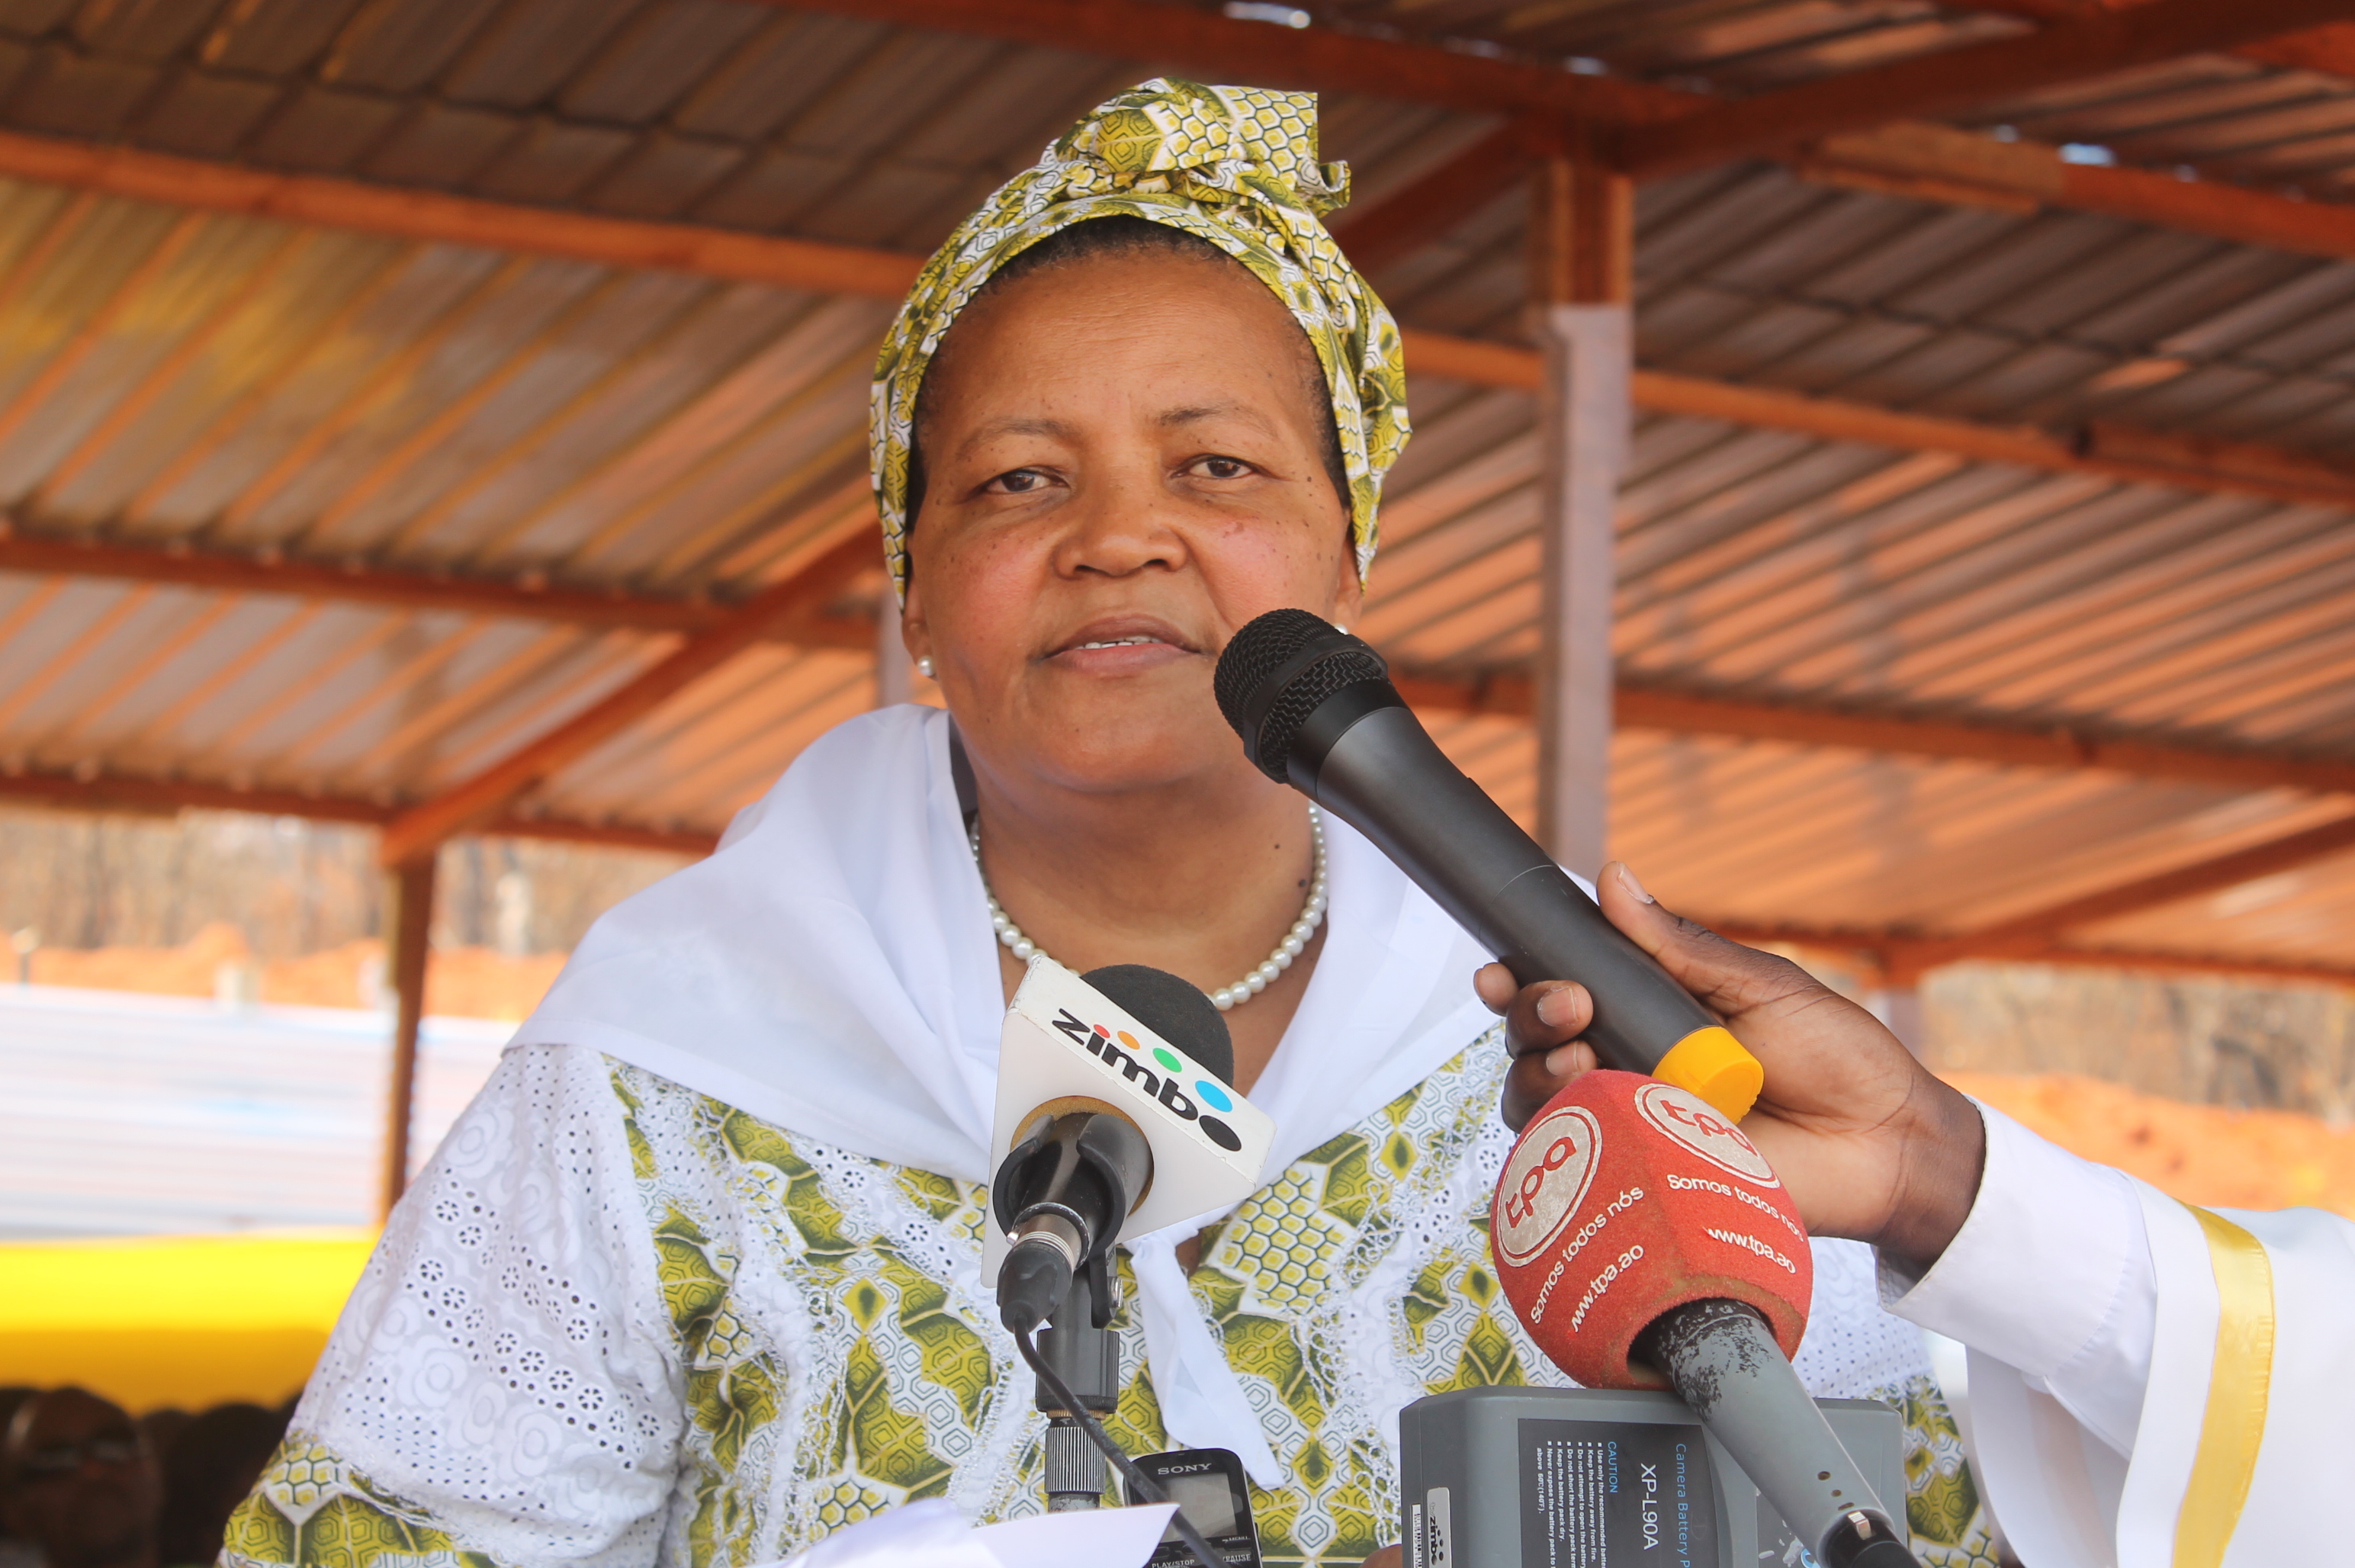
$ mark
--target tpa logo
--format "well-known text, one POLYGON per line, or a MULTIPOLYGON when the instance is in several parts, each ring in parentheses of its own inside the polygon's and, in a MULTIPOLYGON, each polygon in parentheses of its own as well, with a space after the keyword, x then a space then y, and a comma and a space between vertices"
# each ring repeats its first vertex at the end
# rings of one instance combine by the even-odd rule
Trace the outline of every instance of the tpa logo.
POLYGON ((1558 1236, 1582 1202, 1593 1181, 1602 1129, 1594 1115, 1582 1106, 1569 1106, 1552 1112, 1525 1132, 1510 1154, 1498 1185, 1497 1250, 1506 1261, 1516 1265, 1526 1264, 1558 1236))
POLYGON ((1230 1153, 1241 1149, 1241 1139, 1229 1125, 1203 1108, 1231 1113, 1235 1104, 1229 1090, 1208 1075, 1194 1076, 1190 1084, 1183 1083, 1190 1065, 1175 1052, 1158 1045, 1147 1049, 1131 1033, 1085 1022, 1067 1008, 1060 1008, 1052 1027, 1083 1047, 1107 1069, 1182 1120, 1194 1123, 1208 1140, 1230 1153), (1142 1059, 1148 1058, 1164 1071, 1157 1072, 1142 1059))
POLYGON ((1640 1087, 1635 1098, 1638 1110, 1650 1124, 1671 1139, 1721 1170, 1756 1184, 1771 1188, 1781 1185, 1771 1168, 1749 1139, 1715 1110, 1686 1090, 1657 1081, 1640 1087))

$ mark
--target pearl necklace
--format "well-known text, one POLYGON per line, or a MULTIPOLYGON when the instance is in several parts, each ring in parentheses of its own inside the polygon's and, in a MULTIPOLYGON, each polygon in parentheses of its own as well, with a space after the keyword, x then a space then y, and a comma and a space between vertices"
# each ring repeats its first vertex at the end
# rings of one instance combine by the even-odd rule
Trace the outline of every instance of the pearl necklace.
MULTIPOLYGON (((1323 920, 1327 907, 1327 848, 1319 809, 1313 804, 1307 808, 1312 841, 1313 864, 1309 892, 1300 915, 1268 958, 1241 980, 1208 994, 1220 1011, 1229 1010, 1260 993, 1299 956, 1323 920)), ((978 817, 970 829, 970 840, 996 937, 1018 959, 1026 961, 1041 951, 1007 915, 996 898, 982 869, 978 817)))

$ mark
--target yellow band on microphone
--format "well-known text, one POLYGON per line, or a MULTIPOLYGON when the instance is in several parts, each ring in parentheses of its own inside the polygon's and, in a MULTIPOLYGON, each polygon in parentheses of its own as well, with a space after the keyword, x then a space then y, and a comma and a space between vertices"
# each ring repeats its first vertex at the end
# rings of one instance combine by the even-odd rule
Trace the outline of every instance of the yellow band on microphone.
POLYGON ((1763 1087, 1763 1066, 1730 1031, 1719 1025, 1698 1029, 1677 1042, 1652 1069, 1653 1076, 1690 1092, 1736 1123, 1750 1111, 1763 1087))

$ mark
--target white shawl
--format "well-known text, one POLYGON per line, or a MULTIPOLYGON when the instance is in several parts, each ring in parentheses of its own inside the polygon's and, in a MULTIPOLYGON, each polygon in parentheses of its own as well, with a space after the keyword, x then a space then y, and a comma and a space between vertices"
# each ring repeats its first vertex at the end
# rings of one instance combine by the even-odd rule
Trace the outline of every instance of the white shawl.
MULTIPOLYGON (((738 815, 714 855, 620 903, 597 923, 511 1045, 561 1043, 593 1048, 803 1135, 881 1160, 985 1182, 1004 997, 996 944, 951 771, 947 713, 901 705, 842 723, 806 749, 766 795, 738 815)), ((1396 1098, 1465 1048, 1493 1021, 1472 994, 1471 974, 1487 955, 1360 835, 1328 816, 1329 931, 1302 1003, 1251 1097, 1278 1125, 1268 1177, 1396 1098)), ((1173 1439, 1236 1450, 1264 1486, 1281 1479, 1271 1451, 1174 1258, 1180 1226, 1131 1243, 1155 1387, 1173 1439)))

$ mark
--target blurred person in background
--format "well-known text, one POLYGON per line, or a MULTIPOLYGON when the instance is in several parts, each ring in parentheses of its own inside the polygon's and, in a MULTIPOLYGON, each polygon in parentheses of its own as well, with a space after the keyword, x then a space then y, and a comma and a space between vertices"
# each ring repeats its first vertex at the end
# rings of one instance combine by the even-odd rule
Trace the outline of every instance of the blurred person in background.
POLYGON ((160 1488, 157 1466, 140 1428, 122 1407, 76 1386, 37 1393, 18 1406, 0 1444, 0 1517, 9 1534, 31 1545, 48 1568, 157 1568, 156 1531, 160 1488))
POLYGON ((229 1403, 212 1407, 185 1423, 163 1456, 163 1503, 157 1536, 159 1560, 165 1564, 209 1564, 219 1554, 229 1517, 254 1485, 285 1432, 292 1408, 267 1409, 251 1403, 229 1403))
POLYGON ((179 1435, 187 1427, 193 1418, 188 1411, 178 1406, 165 1405, 149 1410, 136 1417, 136 1424, 144 1438, 149 1451, 160 1465, 165 1465, 179 1435))
MULTIPOLYGON (((31 1544, 17 1538, 6 1521, 5 1512, 0 1512, 0 1568, 37 1568, 40 1561, 38 1552, 31 1544)), ((18 1409, 37 1392, 27 1384, 0 1387, 0 1444, 4 1444, 13 1418, 18 1409)))

